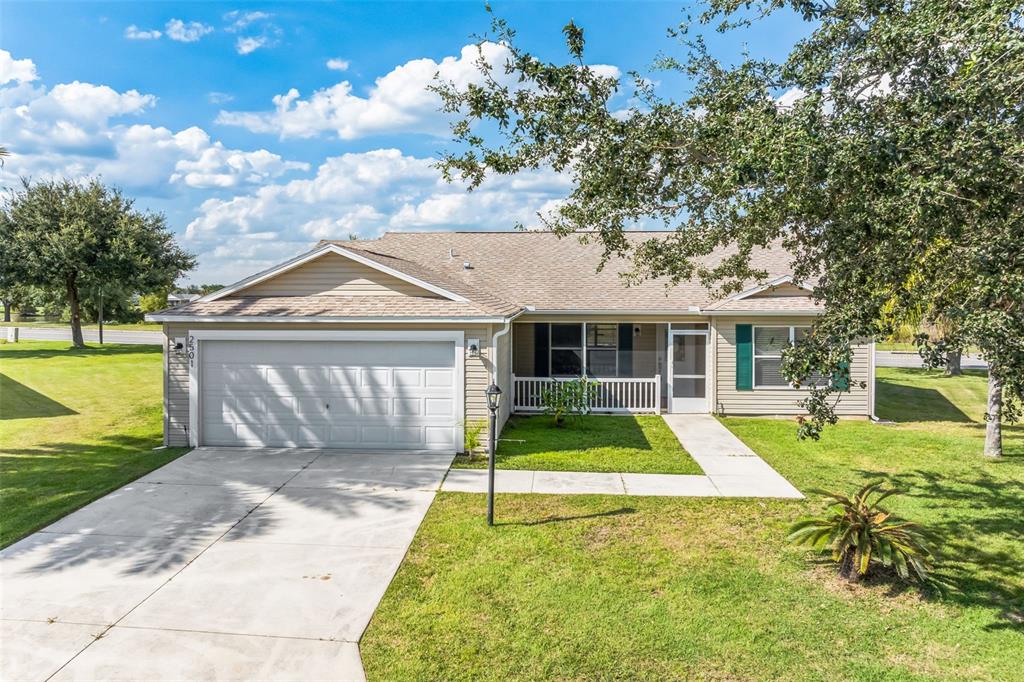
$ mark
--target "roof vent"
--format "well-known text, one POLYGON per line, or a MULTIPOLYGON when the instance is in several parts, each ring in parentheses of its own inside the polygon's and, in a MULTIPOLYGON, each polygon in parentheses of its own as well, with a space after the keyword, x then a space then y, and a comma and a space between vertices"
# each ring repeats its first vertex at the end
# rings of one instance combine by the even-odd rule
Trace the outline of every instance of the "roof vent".
POLYGON ((473 268, 469 260, 463 262, 463 269, 466 270, 470 270, 473 268))
POLYGON ((449 248, 449 258, 452 259, 457 255, 455 249, 453 248, 449 248))

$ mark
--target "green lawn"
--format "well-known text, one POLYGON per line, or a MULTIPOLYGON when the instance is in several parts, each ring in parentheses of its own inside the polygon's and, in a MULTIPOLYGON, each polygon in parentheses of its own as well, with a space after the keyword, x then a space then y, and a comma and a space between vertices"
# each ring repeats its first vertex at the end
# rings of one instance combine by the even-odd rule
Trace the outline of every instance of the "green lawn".
MULTIPOLYGON (((570 421, 561 427, 554 427, 552 418, 545 416, 512 417, 500 435, 496 466, 501 469, 602 472, 698 474, 703 472, 686 452, 660 416, 654 415, 629 416, 592 415, 570 421)), ((471 460, 464 457, 457 458, 454 468, 486 468, 486 456, 478 456, 471 460)))
POLYGON ((881 351, 892 351, 917 352, 917 348, 915 344, 911 342, 876 342, 876 350, 881 351))
POLYGON ((360 646, 370 679, 462 679, 995 680, 1021 679, 1020 654, 1024 647, 1024 427, 1007 428, 1007 457, 998 463, 982 458, 983 379, 979 376, 948 378, 918 370, 880 369, 878 412, 897 425, 850 421, 828 430, 820 443, 796 442, 791 421, 731 418, 723 422, 803 491, 819 486, 849 490, 878 476, 901 484, 911 495, 892 499, 892 510, 932 527, 947 540, 942 570, 951 585, 944 599, 878 581, 855 586, 839 583, 831 566, 784 542, 787 526, 798 517, 824 509, 822 498, 813 494, 805 501, 498 495, 496 511, 500 526, 486 528, 483 495, 444 493, 437 498, 360 646))
POLYGON ((0 543, 3 547, 184 453, 184 448, 153 451, 162 441, 162 388, 161 347, 153 346, 108 344, 81 350, 70 349, 67 342, 30 342, 0 345, 0 543))
MULTIPOLYGON (((137 323, 104 323, 104 330, 129 331, 162 331, 162 324, 156 323, 139 322, 137 323)), ((22 327, 66 328, 70 330, 70 324, 66 322, 0 322, 0 327, 9 327, 13 326, 22 327)), ((82 329, 96 330, 99 326, 95 324, 83 324, 82 329)))

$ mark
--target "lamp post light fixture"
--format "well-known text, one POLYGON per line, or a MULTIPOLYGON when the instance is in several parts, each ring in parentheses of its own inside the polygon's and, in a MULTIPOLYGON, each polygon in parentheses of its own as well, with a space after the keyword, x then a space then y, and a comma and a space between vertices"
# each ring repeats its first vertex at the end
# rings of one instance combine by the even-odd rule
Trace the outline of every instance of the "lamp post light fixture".
POLYGON ((496 417, 500 402, 502 391, 496 384, 492 384, 486 388, 487 405, 490 413, 489 422, 488 445, 488 484, 487 507, 487 525, 494 526, 494 492, 495 470, 496 438, 496 417))

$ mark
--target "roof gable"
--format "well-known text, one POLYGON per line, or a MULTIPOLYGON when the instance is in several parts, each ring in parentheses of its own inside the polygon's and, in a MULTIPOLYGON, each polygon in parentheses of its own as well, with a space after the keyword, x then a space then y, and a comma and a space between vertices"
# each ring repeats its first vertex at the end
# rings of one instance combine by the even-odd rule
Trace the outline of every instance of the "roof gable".
POLYGON ((438 297, 459 302, 467 302, 465 297, 379 262, 353 250, 343 248, 335 244, 322 244, 311 251, 203 297, 200 301, 209 302, 228 297, 257 296, 352 296, 357 295, 438 297))

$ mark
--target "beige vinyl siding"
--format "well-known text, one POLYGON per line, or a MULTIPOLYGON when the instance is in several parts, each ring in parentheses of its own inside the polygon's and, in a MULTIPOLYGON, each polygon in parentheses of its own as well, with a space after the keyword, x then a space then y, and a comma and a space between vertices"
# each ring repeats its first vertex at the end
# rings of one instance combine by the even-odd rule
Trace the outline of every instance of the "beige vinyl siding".
MULTIPOLYGON (((755 388, 751 390, 736 390, 736 324, 750 324, 754 326, 809 326, 814 318, 808 317, 773 317, 715 318, 712 332, 716 338, 716 394, 713 410, 729 415, 788 415, 805 413, 796 403, 808 395, 805 390, 786 388, 755 388)), ((836 410, 838 415, 870 415, 870 371, 871 345, 865 344, 855 347, 850 369, 851 373, 851 390, 840 397, 836 410), (869 383, 867 388, 860 388, 858 384, 863 381, 869 383)))
POLYGON ((640 335, 634 334, 633 370, 632 377, 653 377, 658 373, 657 362, 657 331, 660 325, 652 324, 639 324, 640 335))
POLYGON ((806 297, 810 295, 811 291, 797 286, 791 283, 784 283, 755 294, 748 297, 751 298, 795 297, 806 297))
MULTIPOLYGON (((465 420, 486 419, 488 415, 485 393, 489 380, 492 325, 482 324, 469 326, 446 324, 420 324, 415 326, 386 324, 307 324, 205 323, 195 327, 206 330, 215 329, 243 330, 383 330, 462 330, 467 340, 471 338, 480 340, 481 352, 479 357, 471 357, 467 354, 465 361, 465 420)), ((180 354, 173 350, 174 339, 179 338, 187 344, 189 324, 164 324, 164 331, 168 344, 166 373, 167 377, 165 403, 167 407, 165 441, 169 445, 188 445, 189 403, 189 373, 187 351, 180 354)))
POLYGON ((230 297, 249 296, 353 296, 364 295, 387 296, 414 296, 438 298, 435 294, 406 281, 334 253, 329 253, 237 292, 230 297))

